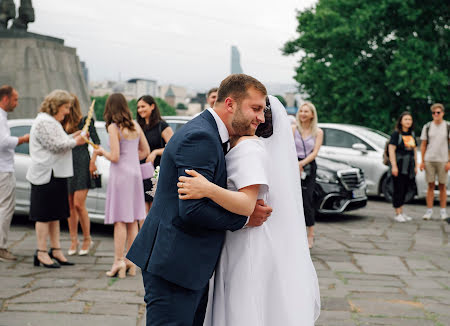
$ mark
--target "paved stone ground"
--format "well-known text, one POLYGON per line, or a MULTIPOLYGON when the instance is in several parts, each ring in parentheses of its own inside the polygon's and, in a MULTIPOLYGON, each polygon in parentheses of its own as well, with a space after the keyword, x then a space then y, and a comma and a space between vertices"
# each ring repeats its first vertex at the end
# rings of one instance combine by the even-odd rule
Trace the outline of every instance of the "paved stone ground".
MULTIPOLYGON (((391 205, 380 201, 370 201, 366 208, 345 215, 322 218, 317 225, 317 239, 312 255, 318 274, 322 299, 322 313, 315 326, 379 325, 418 326, 439 326, 450 325, 450 246, 448 241, 450 225, 440 221, 422 221, 420 217, 424 209, 423 202, 407 206, 407 212, 417 219, 408 223, 393 223, 389 218, 393 214, 391 205)), ((93 225, 93 236, 95 243, 92 254, 86 257, 75 257, 76 266, 52 270, 32 266, 32 255, 36 246, 33 225, 24 221, 24 217, 16 217, 10 235, 11 250, 20 257, 16 263, 0 262, 0 325, 14 326, 33 325, 80 325, 139 326, 145 324, 143 297, 143 288, 140 275, 122 280, 106 277, 105 272, 111 266, 113 247, 111 227, 93 225)), ((67 228, 63 225, 62 238, 63 249, 70 245, 67 228)))

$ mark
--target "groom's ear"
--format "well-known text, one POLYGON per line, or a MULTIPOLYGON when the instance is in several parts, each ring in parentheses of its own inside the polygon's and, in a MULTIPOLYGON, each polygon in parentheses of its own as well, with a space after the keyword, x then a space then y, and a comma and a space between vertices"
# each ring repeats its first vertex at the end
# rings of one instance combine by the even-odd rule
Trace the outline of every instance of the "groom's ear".
POLYGON ((233 105, 235 101, 231 97, 227 97, 224 102, 225 109, 228 111, 226 112, 233 113, 234 110, 233 105))

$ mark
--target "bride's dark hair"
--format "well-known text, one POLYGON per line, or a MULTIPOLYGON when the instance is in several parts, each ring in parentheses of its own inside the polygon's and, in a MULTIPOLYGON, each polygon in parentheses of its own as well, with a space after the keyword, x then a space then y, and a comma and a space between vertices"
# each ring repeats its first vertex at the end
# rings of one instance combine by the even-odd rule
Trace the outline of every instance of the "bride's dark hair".
POLYGON ((266 103, 265 118, 265 122, 259 125, 256 131, 255 135, 259 137, 267 138, 271 136, 273 133, 272 113, 269 98, 270 97, 266 97, 266 103))

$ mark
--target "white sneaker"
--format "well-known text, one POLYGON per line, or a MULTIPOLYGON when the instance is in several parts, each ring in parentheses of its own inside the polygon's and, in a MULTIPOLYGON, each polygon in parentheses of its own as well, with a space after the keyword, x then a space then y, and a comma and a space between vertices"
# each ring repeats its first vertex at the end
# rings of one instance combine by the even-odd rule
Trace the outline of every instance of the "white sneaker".
POLYGON ((440 216, 442 220, 446 220, 448 217, 448 216, 445 210, 441 210, 440 215, 440 216))
POLYGON ((414 219, 413 218, 404 214, 402 214, 402 215, 406 221, 410 221, 414 219))
POLYGON ((431 210, 427 210, 425 214, 423 215, 423 219, 426 220, 430 220, 432 216, 433 211, 431 210))
POLYGON ((398 222, 405 222, 407 221, 403 215, 399 214, 400 215, 396 215, 394 218, 395 221, 398 222))

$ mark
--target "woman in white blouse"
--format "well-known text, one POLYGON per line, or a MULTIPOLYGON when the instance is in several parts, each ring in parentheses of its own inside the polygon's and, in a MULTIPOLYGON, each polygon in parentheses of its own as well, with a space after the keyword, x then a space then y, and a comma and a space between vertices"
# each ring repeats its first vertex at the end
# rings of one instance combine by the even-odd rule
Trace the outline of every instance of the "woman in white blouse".
POLYGON ((27 179, 31 184, 30 215, 30 220, 35 221, 35 225, 37 240, 37 248, 34 258, 34 265, 38 267, 41 263, 48 268, 58 268, 62 265, 73 265, 64 256, 60 246, 60 228, 59 219, 68 219, 69 213, 67 178, 73 175, 72 156, 72 148, 85 143, 79 132, 70 136, 66 134, 61 124, 64 118, 70 111, 73 99, 69 93, 63 90, 55 90, 46 97, 41 105, 40 110, 32 126, 30 133, 30 155, 32 163, 27 173, 27 179), (47 253, 47 240, 50 236, 51 249, 47 253))

